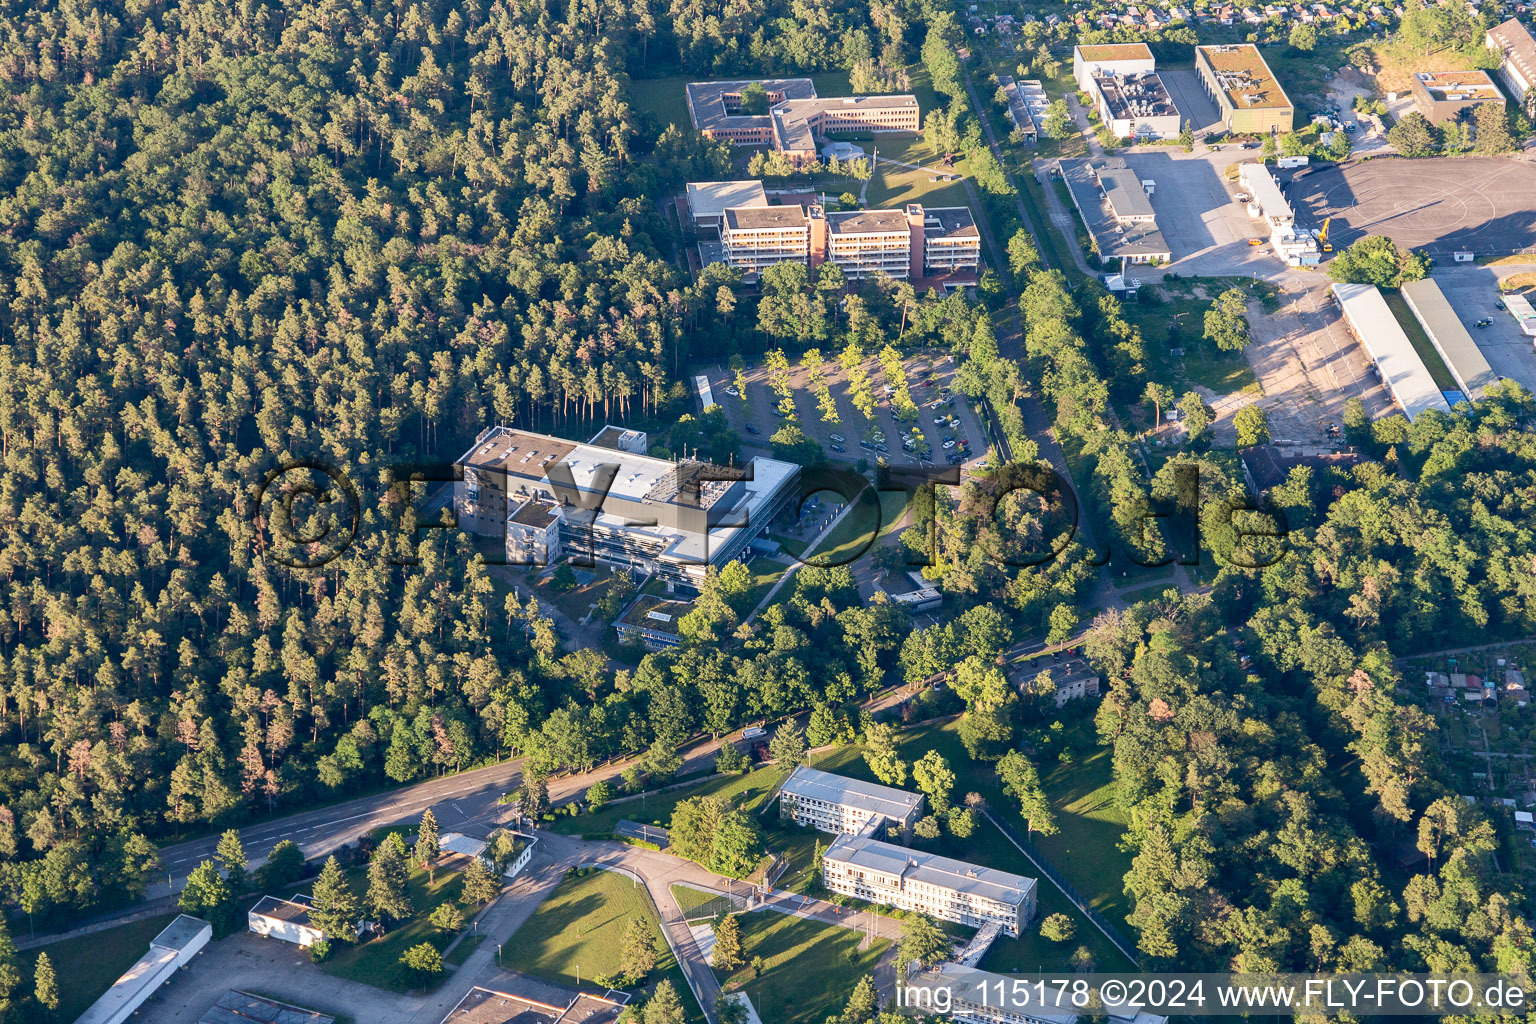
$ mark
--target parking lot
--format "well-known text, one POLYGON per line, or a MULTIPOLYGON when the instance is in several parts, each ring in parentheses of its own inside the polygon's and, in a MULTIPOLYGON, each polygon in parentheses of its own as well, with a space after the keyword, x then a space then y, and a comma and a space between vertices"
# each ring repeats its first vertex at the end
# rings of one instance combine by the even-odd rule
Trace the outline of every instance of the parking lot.
MULTIPOLYGON (((947 389, 952 387, 956 367, 948 354, 909 356, 904 363, 912 397, 920 412, 915 423, 899 424, 892 413, 883 370, 875 358, 867 358, 862 366, 878 404, 872 421, 853 407, 844 368, 832 358, 822 367, 839 417, 836 422, 824 421, 817 396, 811 392, 807 371, 797 362, 792 364, 790 378, 793 401, 802 429, 824 448, 830 460, 854 463, 863 460, 872 465, 880 455, 894 466, 927 464, 942 467, 978 461, 985 453, 988 440, 968 399, 947 389), (903 448, 902 437, 912 437, 912 450, 903 448)), ((770 386, 768 371, 759 358, 744 372, 747 388, 745 396, 730 395, 736 375, 727 367, 719 364, 703 367, 713 394, 748 449, 769 450, 769 439, 784 423, 778 412, 779 397, 770 386)))
POLYGON ((1497 281, 1514 273, 1529 271, 1529 267, 1493 267, 1464 266, 1439 269, 1432 276, 1467 328, 1495 374, 1516 380, 1529 389, 1536 390, 1536 340, 1522 333, 1512 316, 1496 307, 1495 302, 1500 300, 1497 281), (1475 323, 1482 318, 1492 319, 1492 324, 1485 328, 1476 328, 1475 323))
POLYGON ((1158 225, 1173 251, 1172 271, 1183 274, 1246 276, 1274 269, 1280 261, 1263 246, 1250 246, 1249 238, 1267 238, 1235 196, 1241 190, 1224 177, 1228 165, 1253 160, 1258 154, 1230 144, 1215 152, 1199 147, 1190 155, 1175 147, 1135 146, 1124 151, 1125 160, 1141 179, 1156 181, 1151 200, 1158 225))

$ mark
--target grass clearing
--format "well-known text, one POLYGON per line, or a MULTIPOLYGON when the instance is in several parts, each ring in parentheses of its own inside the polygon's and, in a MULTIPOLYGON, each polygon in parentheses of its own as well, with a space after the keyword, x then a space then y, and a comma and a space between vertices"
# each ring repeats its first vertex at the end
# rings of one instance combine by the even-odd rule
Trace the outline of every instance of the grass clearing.
POLYGON ((1459 390, 1452 376, 1422 326, 1414 315, 1400 292, 1383 290, 1381 294, 1428 370, 1437 388, 1443 392, 1459 390))
POLYGON ((688 82, 706 80, 695 76, 678 75, 652 79, 635 79, 630 82, 629 99, 635 110, 652 115, 657 123, 658 132, 673 123, 682 130, 691 129, 692 123, 688 110, 685 87, 688 82))
POLYGON ((905 493, 897 490, 876 491, 867 487, 856 497, 859 507, 847 513, 825 537, 801 556, 807 564, 827 566, 845 565, 850 563, 895 529, 905 511, 906 499, 905 493), (879 530, 870 529, 878 513, 879 530))
MULTIPOLYGON (((1202 338, 1205 311, 1211 306, 1209 301, 1181 296, 1156 301, 1150 298, 1123 306, 1125 316, 1141 333, 1146 346, 1147 364, 1153 378, 1181 393, 1193 385, 1200 385, 1222 395, 1258 388, 1258 381, 1243 352, 1223 352, 1202 338), (1171 355, 1171 348, 1182 348, 1183 356, 1171 355)), ((1150 408, 1138 407, 1150 424, 1150 408)))
MULTIPOLYGON (((460 873, 439 869, 431 880, 425 870, 413 867, 409 876, 409 893, 414 913, 410 920, 396 924, 381 937, 355 945, 335 943, 333 955, 320 966, 328 974, 403 993, 421 989, 398 960, 407 948, 427 941, 440 951, 446 949, 456 933, 446 933, 432 926, 427 919, 434 908, 443 903, 457 904, 468 919, 474 909, 457 903, 463 885, 460 873)), ((366 889, 366 867, 348 871, 348 880, 354 891, 361 895, 366 889)))
POLYGON ((830 1015, 840 1012, 859 979, 873 972, 876 963, 891 943, 879 938, 861 952, 859 932, 766 910, 741 917, 744 958, 749 965, 754 957, 762 957, 765 967, 759 976, 748 965, 734 972, 717 972, 726 991, 746 990, 764 1020, 792 1024, 821 1024, 830 1015))
POLYGON ((547 827, 558 833, 576 835, 611 833, 619 821, 625 819, 666 826, 678 801, 700 796, 719 796, 729 799, 733 806, 754 812, 772 795, 778 784, 787 773, 775 767, 765 767, 746 774, 711 778, 694 785, 658 793, 647 794, 644 799, 606 805, 600 811, 559 817, 547 827))
POLYGON ((172 912, 82 936, 63 940, 19 953, 16 961, 22 979, 18 994, 30 994, 35 964, 39 953, 46 952, 52 963, 59 985, 59 1006, 51 1018, 57 1021, 75 1020, 148 950, 150 941, 179 915, 172 912))
POLYGON ((684 917, 691 920, 694 912, 704 910, 721 901, 723 895, 718 892, 711 892, 682 883, 673 883, 670 887, 670 891, 684 917))
POLYGON ((501 966, 566 985, 594 985, 597 977, 619 972, 623 931, 628 921, 633 917, 647 922, 658 951, 658 963, 635 1002, 642 1004, 657 981, 664 977, 672 980, 686 1008, 690 1024, 703 1021, 703 1016, 661 932, 660 923, 646 890, 625 876, 602 870, 569 872, 550 895, 503 947, 501 966))

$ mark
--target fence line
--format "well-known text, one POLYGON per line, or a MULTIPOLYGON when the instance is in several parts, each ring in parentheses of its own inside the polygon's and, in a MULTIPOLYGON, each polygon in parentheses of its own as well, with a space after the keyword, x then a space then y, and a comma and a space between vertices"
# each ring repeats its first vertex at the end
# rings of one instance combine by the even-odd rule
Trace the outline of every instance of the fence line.
POLYGON ((1091 906, 1086 898, 1059 873, 1050 862, 1027 840, 993 814, 990 808, 983 807, 982 812, 991 823, 1048 879, 1117 947, 1135 966, 1140 963, 1135 947, 1106 917, 1091 906))

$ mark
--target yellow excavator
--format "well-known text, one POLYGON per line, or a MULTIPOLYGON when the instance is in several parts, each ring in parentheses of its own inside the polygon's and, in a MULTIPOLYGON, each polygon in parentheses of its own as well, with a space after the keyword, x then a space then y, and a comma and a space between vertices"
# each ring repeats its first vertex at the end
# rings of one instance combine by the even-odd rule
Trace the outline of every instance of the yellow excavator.
POLYGON ((1322 252, 1327 253, 1333 252, 1333 245, 1328 239, 1331 216, 1325 220, 1321 229, 1318 235, 1318 240, 1320 244, 1322 252))

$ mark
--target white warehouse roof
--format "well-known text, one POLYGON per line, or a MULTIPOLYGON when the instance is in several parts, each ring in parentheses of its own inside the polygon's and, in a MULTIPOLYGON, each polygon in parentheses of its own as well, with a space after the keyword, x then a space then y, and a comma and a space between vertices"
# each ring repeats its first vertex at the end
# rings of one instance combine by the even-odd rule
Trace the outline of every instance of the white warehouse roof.
POLYGON ((1353 332, 1376 364, 1387 387, 1410 421, 1430 408, 1449 414, 1449 405, 1435 384, 1428 370, 1377 287, 1363 284, 1337 283, 1332 286, 1332 292, 1353 332))

